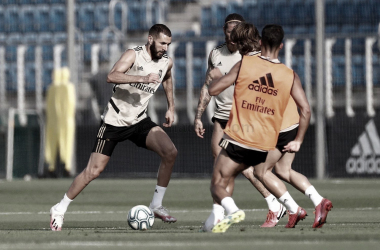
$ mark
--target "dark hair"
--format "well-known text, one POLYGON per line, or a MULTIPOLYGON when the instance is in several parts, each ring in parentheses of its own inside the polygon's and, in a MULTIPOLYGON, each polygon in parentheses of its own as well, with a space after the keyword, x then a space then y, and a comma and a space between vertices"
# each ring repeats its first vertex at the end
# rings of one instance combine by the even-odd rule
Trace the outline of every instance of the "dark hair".
POLYGON ((167 36, 170 37, 172 36, 171 33, 170 29, 165 25, 163 24, 156 24, 152 26, 149 31, 149 35, 154 36, 152 37, 156 38, 158 37, 160 33, 162 33, 167 36))
POLYGON ((262 42, 262 46, 269 47, 270 50, 275 49, 277 49, 281 44, 283 40, 284 36, 284 32, 282 26, 273 24, 269 25, 267 25, 263 28, 262 32, 262 36, 261 40, 262 42))
POLYGON ((260 46, 259 42, 260 38, 259 32, 255 26, 253 24, 245 22, 242 22, 235 26, 231 33, 231 41, 237 44, 238 49, 241 55, 245 55, 250 52, 254 51, 258 51, 260 50, 260 46))
POLYGON ((239 24, 237 23, 244 22, 245 20, 242 15, 235 13, 231 13, 233 14, 229 14, 225 19, 225 23, 223 27, 225 30, 227 27, 228 23, 239 24))

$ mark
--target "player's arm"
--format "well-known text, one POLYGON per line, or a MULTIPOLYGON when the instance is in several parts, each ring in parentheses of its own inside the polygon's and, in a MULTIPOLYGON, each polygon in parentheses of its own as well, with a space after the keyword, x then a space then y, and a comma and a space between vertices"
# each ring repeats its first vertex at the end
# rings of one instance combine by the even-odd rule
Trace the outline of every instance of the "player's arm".
POLYGON ((114 84, 127 84, 139 82, 142 83, 159 83, 159 75, 154 73, 149 74, 144 76, 135 75, 131 75, 125 74, 132 66, 134 64, 136 56, 135 51, 131 49, 125 51, 120 58, 115 64, 109 73, 107 77, 107 82, 114 84))
POLYGON ((293 86, 291 90, 291 95, 296 103, 300 111, 300 118, 298 130, 296 137, 293 141, 290 142, 285 146, 283 151, 294 152, 298 152, 302 143, 310 121, 311 113, 310 107, 304 91, 302 87, 300 79, 298 75, 294 71, 294 81, 293 86))
MULTIPOLYGON (((238 61, 228 73, 220 78, 216 79, 215 79, 210 83, 209 90, 208 89, 210 96, 214 96, 219 94, 230 86, 236 81, 240 68, 241 64, 241 61, 238 61)), ((219 69, 216 68, 210 72, 212 78, 215 74, 220 74, 218 73, 219 69)))
POLYGON ((171 58, 169 58, 169 62, 168 69, 162 83, 167 99, 168 107, 168 109, 165 116, 166 122, 162 124, 165 127, 171 127, 172 123, 174 122, 174 118, 175 106, 174 101, 173 86, 171 70, 172 68, 173 62, 171 58))
POLYGON ((212 62, 211 61, 211 57, 213 52, 211 51, 209 55, 208 63, 208 67, 205 81, 201 89, 200 95, 198 103, 196 115, 194 121, 194 128, 196 133, 198 137, 203 138, 203 134, 205 133, 205 129, 203 128, 203 124, 201 120, 202 115, 206 109, 211 99, 211 97, 208 92, 208 88, 210 83, 212 80, 210 73, 210 72, 213 68, 212 62))

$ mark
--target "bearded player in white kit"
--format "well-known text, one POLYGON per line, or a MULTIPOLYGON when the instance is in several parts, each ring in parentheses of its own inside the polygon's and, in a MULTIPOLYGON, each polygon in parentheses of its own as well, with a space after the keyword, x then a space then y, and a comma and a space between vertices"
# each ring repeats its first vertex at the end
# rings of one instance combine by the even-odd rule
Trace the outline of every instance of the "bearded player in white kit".
POLYGON ((174 120, 174 107, 173 88, 171 71, 173 63, 172 59, 167 56, 166 52, 171 42, 171 30, 163 24, 154 24, 149 31, 148 40, 145 45, 126 50, 108 74, 107 82, 113 84, 113 94, 102 116, 102 121, 93 150, 86 168, 76 177, 61 201, 52 207, 50 211, 51 219, 50 226, 53 231, 61 231, 64 215, 71 201, 93 180, 98 177, 105 168, 117 143, 126 140, 130 140, 138 146, 155 152, 161 157, 161 161, 158 172, 157 183, 150 206, 156 217, 161 219, 165 222, 176 222, 176 218, 172 217, 166 208, 161 205, 165 192, 170 180, 173 167, 177 154, 177 150, 172 141, 164 131, 147 116, 146 111, 150 99, 162 83, 167 98, 168 108, 165 117, 166 121, 162 126, 170 128, 174 120))

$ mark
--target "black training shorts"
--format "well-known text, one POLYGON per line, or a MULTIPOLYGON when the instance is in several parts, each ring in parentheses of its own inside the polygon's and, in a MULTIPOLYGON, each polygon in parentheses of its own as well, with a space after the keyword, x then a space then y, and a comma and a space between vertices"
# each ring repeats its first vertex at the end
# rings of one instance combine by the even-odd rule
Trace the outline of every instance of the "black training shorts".
POLYGON ((294 140, 296 136, 298 131, 298 127, 295 128, 289 131, 279 133, 278 140, 276 146, 276 148, 280 150, 281 153, 284 148, 284 146, 286 146, 289 142, 294 140))
POLYGON ((93 148, 92 152, 100 153, 111 157, 113 151, 116 146, 118 142, 129 140, 136 144, 137 146, 141 147, 146 148, 146 139, 149 132, 152 128, 158 126, 157 124, 152 121, 149 117, 147 117, 136 124, 129 126, 118 127, 114 126, 104 123, 100 126, 95 144, 93 148))
POLYGON ((226 129, 225 128, 228 122, 228 120, 221 119, 213 117, 212 120, 212 121, 214 124, 216 120, 219 124, 220 124, 222 129, 226 129))
POLYGON ((254 166, 261 163, 265 162, 268 153, 266 150, 265 152, 259 151, 243 148, 228 141, 223 138, 222 138, 219 144, 227 153, 227 154, 231 159, 237 163, 243 163, 247 165, 248 166, 254 166))

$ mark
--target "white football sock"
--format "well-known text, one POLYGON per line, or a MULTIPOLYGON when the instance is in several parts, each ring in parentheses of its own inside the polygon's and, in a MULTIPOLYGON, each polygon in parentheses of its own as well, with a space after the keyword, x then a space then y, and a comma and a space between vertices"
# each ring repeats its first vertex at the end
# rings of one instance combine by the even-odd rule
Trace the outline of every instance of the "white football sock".
POLYGON ((313 203, 315 207, 320 204, 323 199, 323 197, 319 195, 319 194, 316 189, 312 186, 308 187, 305 191, 305 195, 309 197, 313 203))
POLYGON ((280 209, 280 203, 279 203, 274 195, 270 194, 269 196, 264 199, 266 200, 269 210, 271 210, 273 212, 278 212, 280 209))
POLYGON ((59 212, 64 213, 66 212, 69 205, 73 200, 69 199, 66 194, 66 192, 63 198, 57 206, 56 204, 55 210, 57 210, 59 212))
POLYGON ((204 229, 207 231, 211 231, 214 226, 220 221, 224 219, 224 209, 221 205, 217 204, 213 204, 213 208, 211 213, 207 219, 204 224, 204 229))
POLYGON ((226 211, 227 215, 229 215, 239 210, 239 209, 236 205, 234 201, 231 197, 226 197, 221 200, 221 204, 224 208, 226 211))
POLYGON ((297 212, 299 206, 298 205, 290 195, 288 191, 286 193, 279 198, 279 201, 283 203, 285 207, 289 210, 291 214, 293 214, 297 212))
POLYGON ((150 205, 151 208, 156 208, 162 206, 162 201, 166 191, 166 187, 162 187, 157 185, 156 186, 152 201, 150 205))

